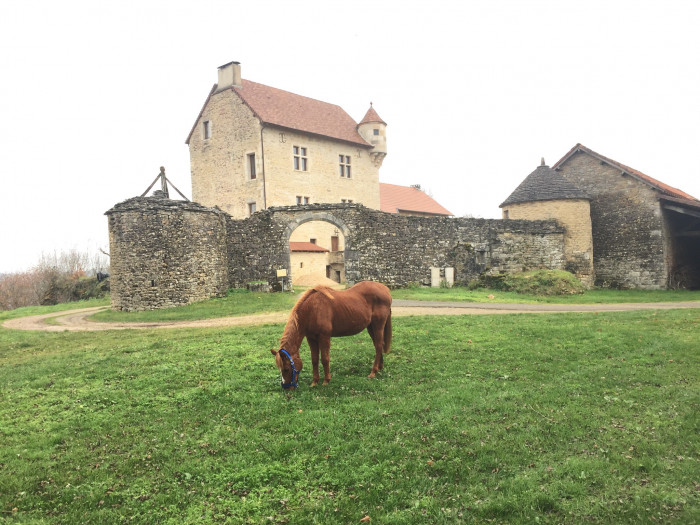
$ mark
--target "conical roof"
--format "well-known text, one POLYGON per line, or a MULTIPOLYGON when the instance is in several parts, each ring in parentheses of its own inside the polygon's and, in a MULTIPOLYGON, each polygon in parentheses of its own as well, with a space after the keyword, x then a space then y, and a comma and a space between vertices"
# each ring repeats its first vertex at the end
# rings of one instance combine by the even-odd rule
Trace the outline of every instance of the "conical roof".
POLYGON ((364 117, 359 124, 360 125, 367 123, 381 123, 385 125, 387 123, 382 120, 374 109, 371 102, 370 107, 364 117))
POLYGON ((558 172, 545 165, 543 159, 543 163, 530 174, 523 181, 500 206, 527 202, 553 200, 578 199, 590 199, 588 195, 566 179, 558 172))

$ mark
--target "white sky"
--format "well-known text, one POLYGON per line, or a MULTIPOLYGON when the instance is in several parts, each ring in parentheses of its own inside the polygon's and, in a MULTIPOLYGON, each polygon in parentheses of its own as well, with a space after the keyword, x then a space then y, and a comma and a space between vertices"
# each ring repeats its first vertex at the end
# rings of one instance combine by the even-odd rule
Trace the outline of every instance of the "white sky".
POLYGON ((380 181, 402 185, 419 184, 457 216, 500 217, 499 205, 544 157, 551 166, 579 141, 587 147, 700 198, 700 3, 695 0, 625 1, 621 0, 355 1, 120 0, 4 0, 0 5, 0 167, 2 195, 0 207, 0 272, 26 270, 37 262, 41 252, 108 249, 106 209, 144 192, 164 164, 169 179, 190 198, 189 153, 184 141, 216 77, 216 67, 233 60, 241 61, 243 78, 340 105, 358 122, 371 102, 388 126, 388 155, 380 172, 380 181))

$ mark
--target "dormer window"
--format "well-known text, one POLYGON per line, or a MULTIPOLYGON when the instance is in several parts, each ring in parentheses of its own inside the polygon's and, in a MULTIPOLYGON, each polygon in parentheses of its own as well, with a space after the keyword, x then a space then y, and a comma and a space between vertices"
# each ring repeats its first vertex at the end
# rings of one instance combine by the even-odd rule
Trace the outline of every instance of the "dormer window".
POLYGON ((210 121, 207 120, 202 123, 202 128, 203 140, 207 140, 211 138, 211 125, 210 121))

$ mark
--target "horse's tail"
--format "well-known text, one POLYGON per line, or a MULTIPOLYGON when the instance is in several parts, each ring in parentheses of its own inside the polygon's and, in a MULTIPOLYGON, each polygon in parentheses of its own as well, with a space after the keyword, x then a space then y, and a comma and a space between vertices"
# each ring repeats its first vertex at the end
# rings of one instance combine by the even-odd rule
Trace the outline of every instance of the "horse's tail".
POLYGON ((390 310, 384 329, 384 350, 383 348, 384 353, 388 353, 391 351, 392 333, 391 310, 390 310))

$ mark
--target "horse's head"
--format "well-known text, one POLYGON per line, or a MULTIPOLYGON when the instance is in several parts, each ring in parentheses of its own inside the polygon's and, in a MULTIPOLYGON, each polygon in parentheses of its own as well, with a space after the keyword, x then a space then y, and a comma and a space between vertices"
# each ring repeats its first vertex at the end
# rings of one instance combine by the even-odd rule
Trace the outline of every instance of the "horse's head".
POLYGON ((298 378, 303 366, 302 360, 298 355, 294 358, 283 348, 278 351, 272 350, 270 351, 275 357, 276 364, 282 376, 281 386, 285 389, 295 389, 298 385, 298 378))

